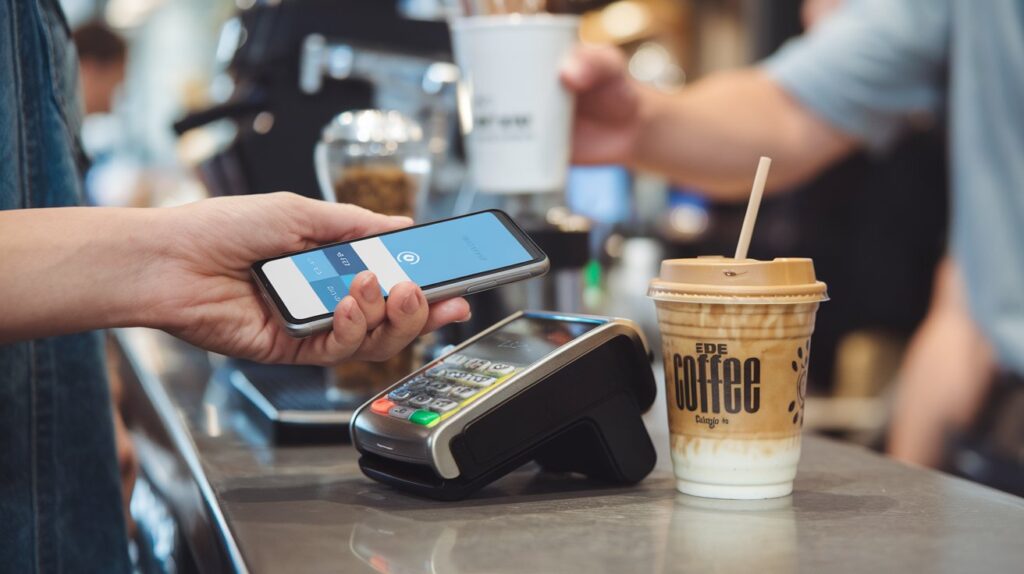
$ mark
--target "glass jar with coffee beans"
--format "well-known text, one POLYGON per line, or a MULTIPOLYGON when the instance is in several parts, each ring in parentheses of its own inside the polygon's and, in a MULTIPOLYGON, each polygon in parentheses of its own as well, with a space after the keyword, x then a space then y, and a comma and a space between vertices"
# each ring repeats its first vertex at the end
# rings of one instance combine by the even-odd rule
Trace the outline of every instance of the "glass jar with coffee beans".
MULTIPOLYGON (((422 129, 416 121, 396 111, 380 110, 360 110, 341 113, 323 128, 320 140, 315 148, 314 159, 319 184, 324 200, 357 205, 378 213, 415 217, 417 202, 426 192, 430 177, 430 156, 424 141, 422 129)), ((334 369, 335 381, 328 394, 346 401, 360 401, 388 386, 411 370, 415 362, 414 344, 384 363, 345 362, 334 369)))

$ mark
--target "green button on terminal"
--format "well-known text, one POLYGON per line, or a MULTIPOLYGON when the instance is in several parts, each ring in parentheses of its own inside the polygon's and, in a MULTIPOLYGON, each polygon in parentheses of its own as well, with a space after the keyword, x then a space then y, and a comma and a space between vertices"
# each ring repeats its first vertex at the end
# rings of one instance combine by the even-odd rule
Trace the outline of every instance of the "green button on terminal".
POLYGON ((440 415, 431 411, 423 410, 418 410, 413 413, 409 419, 411 422, 422 425, 428 425, 438 419, 440 415))

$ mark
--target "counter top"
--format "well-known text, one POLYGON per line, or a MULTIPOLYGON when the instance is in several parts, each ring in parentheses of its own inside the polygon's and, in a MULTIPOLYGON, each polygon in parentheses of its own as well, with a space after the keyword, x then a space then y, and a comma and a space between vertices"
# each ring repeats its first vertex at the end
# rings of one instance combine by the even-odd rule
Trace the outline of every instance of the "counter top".
POLYGON ((167 500, 202 571, 430 573, 649 572, 920 572, 1016 572, 1024 562, 1024 500, 937 472, 902 465, 864 449, 808 435, 793 496, 769 501, 713 501, 676 493, 667 452, 667 429, 661 397, 646 418, 659 453, 658 467, 636 488, 613 488, 567 476, 539 474, 535 467, 524 467, 464 501, 443 503, 407 495, 366 479, 358 469, 356 452, 349 446, 274 446, 260 440, 242 414, 225 401, 228 389, 209 381, 211 371, 206 355, 156 331, 128 330, 117 333, 128 358, 122 370, 133 417, 128 421, 147 478, 167 500))

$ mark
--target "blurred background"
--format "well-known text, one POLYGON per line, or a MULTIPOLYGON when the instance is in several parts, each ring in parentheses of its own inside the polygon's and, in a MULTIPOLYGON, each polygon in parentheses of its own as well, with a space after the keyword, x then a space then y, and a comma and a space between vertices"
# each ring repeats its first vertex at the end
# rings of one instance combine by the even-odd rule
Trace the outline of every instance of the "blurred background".
MULTIPOLYGON (((626 316, 641 323, 654 345, 660 345, 646 288, 662 258, 730 253, 746 206, 707 202, 699 189, 673 187, 657 176, 613 166, 573 167, 564 197, 537 201, 478 195, 466 183, 466 167, 458 123, 456 80, 443 0, 62 0, 78 43, 87 111, 83 139, 91 164, 87 178, 88 201, 95 205, 169 206, 211 196, 290 190, 307 196, 357 202, 377 210, 412 214, 424 221, 499 205, 509 210, 534 233, 552 257, 555 272, 543 282, 508 287, 475 297, 473 323, 452 328, 424 345, 434 349, 460 340, 523 306, 626 316), (324 129, 340 112, 367 109, 396 110, 421 126, 429 167, 412 198, 401 182, 350 177, 337 169, 348 159, 329 153, 318 177, 315 158, 318 141, 330 146, 349 137, 343 130, 324 129)), ((769 197, 762 208, 750 256, 761 259, 783 256, 811 257, 833 300, 820 308, 809 380, 807 428, 884 450, 888 417, 909 341, 929 310, 937 270, 946 247, 947 207, 945 144, 942 126, 923 124, 884 155, 858 154, 791 193, 769 197)), ((630 73, 639 81, 670 90, 715 71, 750 65, 827 16, 838 0, 562 0, 560 10, 583 14, 582 41, 618 44, 628 55, 630 73)), ((958 456, 971 441, 951 435, 936 466, 991 483, 988 467, 958 456)), ((398 358, 393 372, 404 373, 429 350, 398 358)), ((359 378, 358 367, 352 367, 338 378, 359 378)))

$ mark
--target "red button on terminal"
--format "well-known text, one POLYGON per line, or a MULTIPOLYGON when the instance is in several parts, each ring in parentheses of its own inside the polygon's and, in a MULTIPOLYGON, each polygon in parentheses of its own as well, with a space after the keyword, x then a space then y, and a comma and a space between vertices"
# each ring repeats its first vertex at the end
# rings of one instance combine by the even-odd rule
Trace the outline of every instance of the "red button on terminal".
POLYGON ((386 398, 381 398, 374 401, 371 405, 371 410, 376 413, 383 414, 387 414, 390 409, 395 406, 394 402, 386 398))

